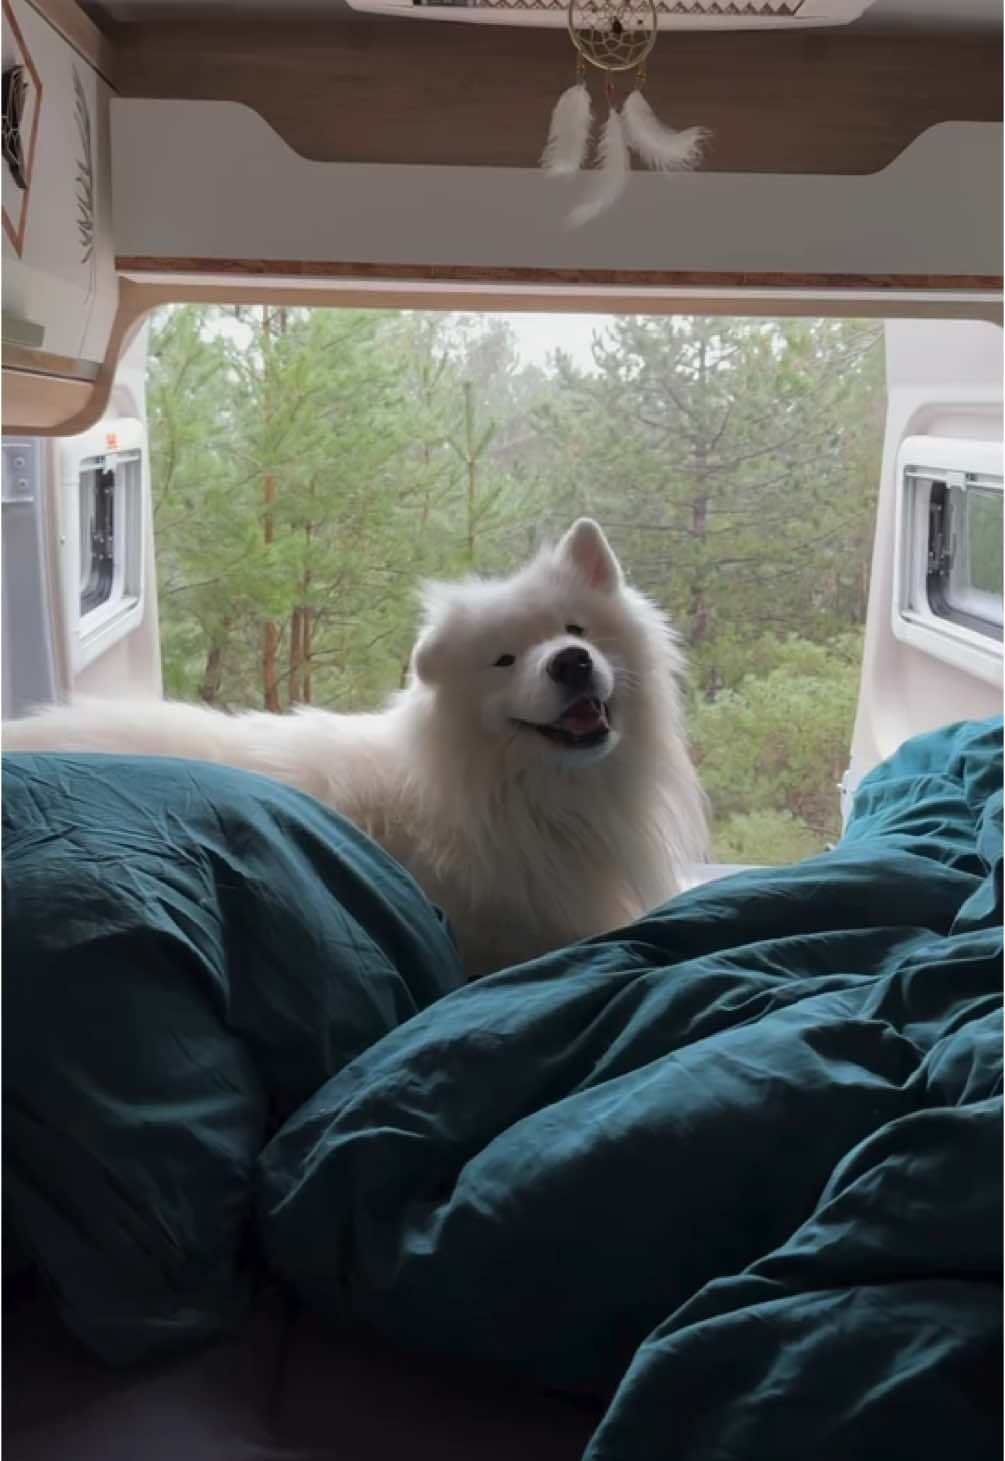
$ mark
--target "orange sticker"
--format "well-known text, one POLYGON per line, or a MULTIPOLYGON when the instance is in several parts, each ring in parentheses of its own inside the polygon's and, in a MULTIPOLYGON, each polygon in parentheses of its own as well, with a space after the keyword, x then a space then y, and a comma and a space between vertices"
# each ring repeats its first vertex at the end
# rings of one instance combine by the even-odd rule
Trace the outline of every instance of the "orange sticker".
POLYGON ((118 450, 118 444, 117 435, 114 433, 108 433, 106 436, 106 450, 118 450))

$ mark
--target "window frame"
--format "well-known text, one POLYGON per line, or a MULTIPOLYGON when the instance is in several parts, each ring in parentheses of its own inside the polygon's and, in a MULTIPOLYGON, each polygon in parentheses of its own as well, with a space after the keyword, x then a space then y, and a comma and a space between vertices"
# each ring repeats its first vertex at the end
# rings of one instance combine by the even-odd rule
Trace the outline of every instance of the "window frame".
POLYGON ((61 442, 60 469, 63 526, 59 537, 64 551, 64 598, 72 674, 76 674, 138 625, 143 615, 145 578, 146 486, 149 473, 145 426, 135 417, 104 421, 87 434, 61 442), (85 577, 86 556, 81 507, 84 474, 93 474, 95 486, 105 491, 105 521, 112 531, 111 553, 96 567, 85 577))
POLYGON ((80 534, 77 545, 81 549, 79 611, 82 620, 112 597, 115 585, 115 525, 121 514, 115 513, 116 485, 115 467, 107 467, 105 458, 96 458, 80 464, 78 471, 78 489, 80 513, 80 534), (84 543, 84 497, 85 477, 94 477, 93 490, 95 509, 87 514, 88 542, 84 543), (110 533, 112 552, 103 546, 103 537, 110 533))
POLYGON ((949 584, 951 546, 945 543, 946 532, 953 533, 953 505, 966 491, 978 488, 1003 492, 1003 458, 1001 441, 915 436, 903 440, 895 462, 898 484, 892 629, 896 639, 997 686, 1003 685, 1002 628, 999 616, 985 617, 954 601, 949 584))
POLYGON ((1003 636, 1002 599, 981 589, 971 582, 958 586, 953 583, 953 570, 955 566, 957 534, 964 535, 969 528, 967 513, 971 500, 970 493, 977 491, 997 491, 1000 503, 1003 499, 1001 482, 989 481, 983 473, 957 474, 945 472, 940 479, 930 479, 929 506, 929 550, 926 585, 928 603, 937 616, 1002 642, 1003 636), (933 549, 933 540, 938 540, 938 549, 933 549), (981 607, 987 607, 990 612, 980 613, 981 607), (947 535, 949 539, 948 551, 944 546, 947 535))

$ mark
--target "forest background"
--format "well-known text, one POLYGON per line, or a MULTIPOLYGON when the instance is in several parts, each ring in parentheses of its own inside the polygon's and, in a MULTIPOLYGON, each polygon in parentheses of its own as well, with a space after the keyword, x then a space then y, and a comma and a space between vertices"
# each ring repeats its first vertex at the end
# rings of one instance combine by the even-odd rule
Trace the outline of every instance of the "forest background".
POLYGON ((372 708, 403 683, 416 622, 416 585, 421 579, 512 568, 583 513, 601 521, 633 582, 669 613, 689 653, 689 730, 699 773, 711 801, 715 858, 727 862, 781 863, 817 852, 841 835, 837 784, 847 763, 858 685, 885 409, 882 324, 865 321, 644 317, 599 319, 586 360, 556 349, 542 364, 525 359, 512 323, 492 315, 185 305, 159 311, 151 326, 148 402, 165 693, 224 707, 261 707, 278 712, 302 702, 345 711, 372 708))

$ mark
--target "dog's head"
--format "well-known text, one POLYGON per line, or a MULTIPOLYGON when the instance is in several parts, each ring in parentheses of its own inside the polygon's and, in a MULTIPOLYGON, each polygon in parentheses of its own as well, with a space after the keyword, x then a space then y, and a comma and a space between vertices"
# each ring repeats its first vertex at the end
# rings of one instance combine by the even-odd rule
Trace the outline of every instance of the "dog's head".
POLYGON ((578 520, 557 545, 509 578, 428 585, 425 598, 426 620, 412 657, 413 683, 431 690, 439 709, 520 757, 581 765, 608 757, 631 730, 648 685, 656 678, 669 690, 677 659, 673 637, 662 615, 647 600, 626 586, 620 565, 598 524, 586 518, 578 520))

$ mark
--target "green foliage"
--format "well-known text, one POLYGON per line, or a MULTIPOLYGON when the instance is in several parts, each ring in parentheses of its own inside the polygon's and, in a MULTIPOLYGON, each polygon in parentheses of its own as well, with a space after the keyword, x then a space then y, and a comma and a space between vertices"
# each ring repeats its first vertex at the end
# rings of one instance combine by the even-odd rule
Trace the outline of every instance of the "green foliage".
POLYGON ((695 684, 709 696, 736 682, 744 654, 763 634, 796 631, 819 642, 864 617, 878 465, 876 454, 884 414, 879 327, 861 322, 624 317, 612 323, 594 345, 596 373, 577 372, 566 360, 558 364, 562 390, 544 407, 543 418, 559 449, 555 475, 571 466, 577 487, 586 482, 585 504, 609 527, 615 546, 634 571, 636 581, 668 608, 690 645, 695 684))
POLYGON ((692 667, 694 744, 713 809, 716 852, 723 860, 783 861, 820 848, 839 833, 835 785, 847 760, 855 702, 885 402, 878 328, 865 322, 617 317, 595 335, 592 370, 557 354, 545 370, 521 363, 513 329, 500 317, 190 305, 160 311, 152 329, 148 394, 164 673, 167 692, 223 705, 284 708, 303 699, 344 709, 370 708, 402 683, 414 631, 417 580, 510 567, 582 513, 596 514, 609 532, 631 578, 671 614, 685 641, 692 667))
POLYGON ((965 504, 969 556, 968 575, 970 583, 983 592, 1001 595, 1003 582, 1002 538, 1003 534, 1003 501, 1001 492, 974 488, 967 493, 965 504))
POLYGON ((805 823, 786 810, 760 810, 731 815, 716 825, 715 852, 717 861, 745 865, 778 865, 794 862, 816 854, 821 850, 819 838, 805 823))
POLYGON ((774 861, 779 848, 786 849, 812 838, 817 850, 839 837, 841 828, 836 787, 846 763, 858 691, 861 635, 845 634, 822 646, 794 637, 783 643, 762 644, 761 650, 773 664, 765 673, 747 675, 736 688, 695 705, 693 719, 695 752, 702 781, 712 805, 717 857, 725 861, 742 860, 726 853, 742 838, 749 844, 753 827, 761 827, 766 839, 756 861, 774 861), (792 826, 762 821, 767 812, 793 819, 792 826), (762 820, 752 823, 735 819, 752 815, 762 820))

